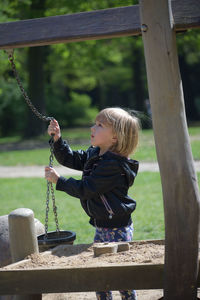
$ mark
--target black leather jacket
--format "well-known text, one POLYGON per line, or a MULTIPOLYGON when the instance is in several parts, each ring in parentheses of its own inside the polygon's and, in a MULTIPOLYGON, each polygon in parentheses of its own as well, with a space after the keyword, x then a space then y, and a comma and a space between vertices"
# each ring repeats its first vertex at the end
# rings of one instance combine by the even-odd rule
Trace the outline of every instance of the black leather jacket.
POLYGON ((54 143, 54 153, 57 160, 61 165, 78 170, 83 171, 83 175, 81 180, 77 180, 73 178, 67 179, 61 176, 58 180, 56 187, 57 190, 63 191, 72 196, 79 198, 83 208, 90 218, 90 222, 93 226, 110 228, 126 226, 132 224, 131 213, 136 209, 136 201, 127 195, 128 188, 132 185, 137 174, 139 164, 138 161, 128 159, 109 151, 100 156, 99 153, 100 149, 97 147, 91 147, 86 151, 80 150, 76 151, 72 151, 68 144, 60 138, 57 142, 54 143))

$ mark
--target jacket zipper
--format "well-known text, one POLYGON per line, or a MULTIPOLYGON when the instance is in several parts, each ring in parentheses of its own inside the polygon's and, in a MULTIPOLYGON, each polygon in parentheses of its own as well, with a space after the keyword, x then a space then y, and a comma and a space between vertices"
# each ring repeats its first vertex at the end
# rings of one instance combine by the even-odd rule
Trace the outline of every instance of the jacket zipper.
POLYGON ((102 193, 100 196, 100 197, 106 209, 109 214, 109 219, 113 219, 111 218, 113 217, 114 213, 108 202, 106 198, 102 193))

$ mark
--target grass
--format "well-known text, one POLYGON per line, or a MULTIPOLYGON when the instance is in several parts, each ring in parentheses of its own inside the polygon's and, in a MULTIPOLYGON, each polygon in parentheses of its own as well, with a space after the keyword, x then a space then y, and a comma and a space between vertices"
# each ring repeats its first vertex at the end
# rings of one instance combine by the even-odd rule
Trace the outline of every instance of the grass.
MULTIPOLYGON (((162 238, 164 237, 164 232, 163 209, 159 173, 146 173, 148 172, 139 174, 134 186, 130 190, 130 194, 137 202, 137 208, 133 215, 135 230, 135 239, 162 238)), ((0 215, 8 214, 14 209, 22 207, 29 208, 33 210, 36 218, 40 220, 44 224, 46 204, 46 183, 44 179, 40 178, 12 178, 10 179, 0 179, 0 186, 1 184, 0 194, 1 200, 0 215)), ((61 230, 62 229, 75 231, 77 235, 76 243, 88 243, 92 242, 94 234, 94 228, 88 223, 89 219, 81 207, 79 199, 74 198, 62 192, 55 191, 56 202, 58 209, 58 218, 61 230)), ((50 205, 49 220, 49 230, 55 230, 55 225, 53 215, 52 208, 50 205)))
MULTIPOLYGON (((137 201, 137 207, 135 211, 132 215, 135 229, 134 236, 134 240, 153 239, 164 239, 164 219, 162 195, 160 177, 159 173, 143 172, 138 174, 134 186, 130 188, 129 195, 137 201)), ((41 221, 44 225, 46 198, 46 183, 44 179, 40 178, 9 178, 11 179, 1 178, 0 183, 1 187, 0 192, 1 203, 0 210, 0 215, 8 214, 15 209, 23 207, 32 209, 34 211, 35 217, 41 221)), ((75 231, 77 235, 76 243, 91 243, 93 240, 94 232, 94 228, 88 223, 89 219, 83 210, 78 199, 71 197, 63 192, 55 191, 56 203, 58 210, 58 218, 61 229, 75 231)), ((55 225, 51 206, 50 205, 49 220, 49 230, 55 230, 55 225)), ((200 172, 198 175, 200 181, 200 172)), ((74 177, 78 179, 80 177, 74 177)))
MULTIPOLYGON (((164 239, 164 219, 162 195, 160 177, 159 173, 142 172, 138 174, 134 186, 130 188, 129 195, 137 200, 137 210, 132 214, 135 230, 134 239, 138 240, 147 239, 164 239)), ((35 213, 35 217, 43 223, 45 218, 46 186, 46 181, 41 178, 0 178, 0 186, 1 184, 0 195, 1 202, 0 211, 0 215, 8 214, 16 208, 25 207, 32 209, 35 213)), ((61 230, 62 229, 75 231, 77 235, 76 243, 88 243, 92 242, 94 234, 94 228, 88 223, 89 219, 80 205, 80 201, 62 192, 55 191, 56 201, 58 209, 58 217, 61 230)), ((0 165, 4 166, 27 165, 47 165, 49 162, 49 147, 42 149, 11 151, 0 152, 0 165)), ((156 161, 156 157, 155 148, 152 130, 143 130, 141 134, 139 148, 135 155, 135 159, 142 161, 156 161)), ((200 127, 191 127, 189 131, 193 155, 195 160, 200 160, 200 127)), ((74 129, 63 132, 63 137, 69 139, 79 141, 84 140, 88 138, 88 129, 74 129)), ((55 225, 51 206, 50 205, 49 222, 49 230, 55 230, 55 225)), ((0 144, 15 142, 19 142, 19 137, 9 138, 0 139, 0 144)), ((89 144, 73 144, 71 145, 74 150, 79 149, 87 149, 89 144)), ((39 137, 41 141, 47 141, 48 146, 48 136, 39 137)), ((198 178, 200 182, 200 172, 198 178)), ((58 165, 55 161, 54 165, 58 165)))
MULTIPOLYGON (((42 165, 48 165, 49 161, 50 152, 49 148, 44 148, 44 149, 24 150, 9 151, 1 152, 0 155, 0 165, 3 166, 15 166, 19 165, 23 166, 42 165)), ((80 149, 87 149, 89 145, 72 145, 73 150, 80 149)), ((55 159, 54 164, 54 165, 58 165, 58 164, 55 159)))
MULTIPOLYGON (((47 165, 48 163, 49 152, 48 143, 48 136, 44 136, 39 139, 47 142, 47 148, 43 149, 26 150, 14 151, 2 151, 0 154, 0 165, 4 166, 27 165, 47 165)), ((134 158, 140 161, 157 161, 153 134, 153 130, 143 130, 140 135, 140 143, 138 148, 135 154, 134 158)), ((71 148, 75 150, 80 149, 87 149, 89 146, 89 136, 88 129, 84 128, 80 129, 71 129, 67 131, 65 129, 63 132, 63 138, 74 141, 79 141, 79 144, 71 144, 71 148), (87 143, 80 144, 81 139, 88 141, 87 143)), ((200 127, 190 127, 189 130, 191 144, 193 156, 195 160, 200 160, 200 127)), ((7 142, 11 142, 11 138, 5 139, 0 139, 0 145, 7 142)), ((16 138, 14 141, 16 142, 16 138)))

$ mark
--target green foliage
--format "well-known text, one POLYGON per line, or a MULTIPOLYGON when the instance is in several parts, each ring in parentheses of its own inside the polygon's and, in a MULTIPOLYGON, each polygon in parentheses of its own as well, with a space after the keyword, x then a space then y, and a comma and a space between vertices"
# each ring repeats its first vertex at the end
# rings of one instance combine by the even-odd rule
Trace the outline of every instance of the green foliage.
POLYGON ((5 76, 4 80, 1 81, 0 92, 0 121, 1 119, 0 126, 0 136, 5 136, 12 135, 18 131, 18 132, 22 130, 24 126, 24 122, 25 106, 21 99, 20 95, 19 94, 18 88, 12 78, 5 76))
POLYGON ((187 32, 178 34, 177 36, 177 40, 178 50, 180 55, 185 55, 185 58, 188 64, 190 65, 194 65, 200 61, 200 30, 198 29, 194 30, 188 30, 187 32))
MULTIPOLYGON (((107 106, 117 106, 128 107, 146 114, 147 110, 144 103, 148 96, 146 75, 142 41, 141 37, 124 37, 115 39, 95 40, 74 43, 45 46, 44 72, 45 84, 45 97, 46 115, 54 116, 63 126, 69 126, 84 125, 91 122, 94 117, 96 111, 107 106)), ((32 18, 43 17, 96 10, 138 4, 138 0, 106 0, 98 1, 94 0, 86 1, 79 0, 59 1, 47 0, 43 1, 35 0, 4 0, 0 14, 0 22, 4 22, 32 18)), ((200 86, 198 82, 200 66, 199 67, 200 30, 190 30, 183 34, 177 34, 177 40, 185 98, 187 116, 188 120, 198 120, 200 115, 199 101, 200 97, 200 86)), ((0 52, 1 75, 0 88, 0 136, 15 134, 23 136, 28 120, 26 107, 14 79, 5 53, 0 52)), ((15 56, 18 71, 26 90, 28 91, 29 73, 27 58, 28 49, 16 49, 15 56)))
MULTIPOLYGON (((52 107, 54 107, 54 108, 51 113, 52 115, 54 114, 58 120, 61 120, 60 123, 63 127, 84 126, 85 126, 92 123, 93 122, 98 111, 95 107, 91 107, 91 100, 89 95, 85 94, 79 94, 75 92, 70 92, 69 94, 69 98, 64 101, 58 101, 57 105, 55 106, 54 106, 52 102, 52 107)), ((49 107, 49 111, 51 111, 51 107, 49 107)))
POLYGON ((200 75, 200 29, 195 30, 188 30, 186 33, 177 35, 177 40, 179 55, 180 68, 182 77, 185 102, 187 117, 190 120, 199 120, 200 116, 200 86, 198 83, 198 79, 200 75))
MULTIPOLYGON (((73 116, 71 119, 72 126, 73 124, 74 126, 72 118, 78 119, 78 123, 82 121, 80 120, 85 118, 87 122, 87 117, 88 117, 86 109, 88 109, 90 105, 91 101, 89 96, 85 94, 86 95, 81 95, 74 92, 71 92, 70 94, 72 101, 69 102, 68 105, 69 116, 73 116)), ((97 112, 97 111, 95 111, 94 118, 97 112)), ((91 121, 92 120, 88 120, 90 124, 91 121)))

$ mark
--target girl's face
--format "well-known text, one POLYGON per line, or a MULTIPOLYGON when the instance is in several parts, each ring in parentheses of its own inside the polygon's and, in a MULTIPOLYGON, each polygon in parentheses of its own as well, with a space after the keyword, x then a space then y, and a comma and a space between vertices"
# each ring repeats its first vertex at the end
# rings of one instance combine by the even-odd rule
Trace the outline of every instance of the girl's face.
POLYGON ((96 120, 95 125, 91 127, 91 143, 93 146, 97 146, 100 147, 100 155, 101 155, 110 149, 111 146, 115 143, 116 143, 117 139, 113 132, 111 127, 104 123, 100 120, 96 120))

